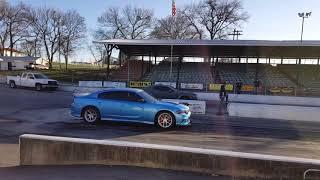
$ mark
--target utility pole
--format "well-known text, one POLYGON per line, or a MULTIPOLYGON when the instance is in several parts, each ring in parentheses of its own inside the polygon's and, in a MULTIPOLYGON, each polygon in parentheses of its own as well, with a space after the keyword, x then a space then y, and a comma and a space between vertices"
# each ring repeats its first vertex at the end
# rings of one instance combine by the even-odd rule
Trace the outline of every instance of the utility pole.
POLYGON ((231 36, 232 35, 233 36, 233 40, 235 40, 235 36, 237 41, 239 38, 239 36, 243 35, 241 30, 237 30, 235 29, 234 28, 233 33, 227 34, 231 36))

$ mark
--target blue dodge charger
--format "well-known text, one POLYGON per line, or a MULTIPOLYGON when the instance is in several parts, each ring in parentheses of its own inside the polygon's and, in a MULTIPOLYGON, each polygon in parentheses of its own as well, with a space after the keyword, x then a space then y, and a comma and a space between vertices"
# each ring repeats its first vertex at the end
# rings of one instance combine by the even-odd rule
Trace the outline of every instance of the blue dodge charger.
POLYGON ((74 100, 71 106, 71 114, 75 117, 81 118, 88 123, 95 123, 101 120, 121 121, 138 122, 157 125, 162 128, 170 128, 176 125, 181 126, 185 126, 190 125, 190 117, 191 113, 189 107, 184 105, 160 101, 156 99, 144 91, 139 89, 124 88, 122 89, 116 88, 106 90, 98 91, 90 94, 74 96, 74 100))

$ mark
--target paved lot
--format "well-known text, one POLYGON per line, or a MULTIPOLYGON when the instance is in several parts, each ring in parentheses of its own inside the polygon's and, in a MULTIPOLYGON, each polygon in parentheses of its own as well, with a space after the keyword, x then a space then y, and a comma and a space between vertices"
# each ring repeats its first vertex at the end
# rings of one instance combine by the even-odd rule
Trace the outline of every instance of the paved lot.
POLYGON ((320 124, 307 122, 244 118, 236 118, 224 116, 217 116, 217 107, 215 103, 209 103, 206 115, 192 116, 193 122, 192 127, 178 128, 164 131, 149 125, 105 122, 98 125, 90 125, 86 124, 81 121, 72 119, 69 115, 68 108, 72 101, 72 94, 69 92, 36 92, 32 90, 24 89, 11 89, 0 86, 0 166, 9 166, 17 165, 18 161, 18 136, 25 133, 30 133, 63 136, 99 139, 109 139, 161 144, 175 145, 247 152, 291 156, 320 159, 320 124))

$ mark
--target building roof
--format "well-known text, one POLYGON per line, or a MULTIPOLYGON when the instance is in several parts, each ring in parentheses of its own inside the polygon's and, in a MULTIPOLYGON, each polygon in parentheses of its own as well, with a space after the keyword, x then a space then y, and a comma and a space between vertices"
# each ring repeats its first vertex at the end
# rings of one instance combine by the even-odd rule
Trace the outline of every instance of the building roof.
POLYGON ((303 57, 316 58, 320 57, 320 41, 279 41, 257 40, 151 40, 133 40, 111 39, 109 40, 94 41, 94 43, 99 43, 115 45, 122 51, 125 53, 137 56, 138 55, 148 55, 150 54, 158 56, 170 56, 171 52, 171 46, 173 46, 173 56, 196 57, 216 56, 231 57, 258 57, 256 56, 265 57, 279 57, 292 58, 303 57))
POLYGON ((22 57, 16 57, 4 56, 0 56, 0 61, 10 62, 17 61, 23 61, 30 62, 34 62, 38 59, 40 58, 38 57, 32 57, 28 56, 22 57))

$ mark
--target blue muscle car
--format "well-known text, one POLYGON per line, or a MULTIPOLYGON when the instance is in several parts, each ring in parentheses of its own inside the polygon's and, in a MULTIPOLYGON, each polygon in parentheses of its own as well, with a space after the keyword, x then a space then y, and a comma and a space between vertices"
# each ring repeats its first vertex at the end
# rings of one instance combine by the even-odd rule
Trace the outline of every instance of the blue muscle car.
POLYGON ((170 128, 176 125, 182 126, 186 126, 190 124, 190 117, 191 113, 188 106, 172 103, 160 101, 156 99, 144 91, 139 89, 124 88, 122 89, 116 88, 96 92, 80 96, 75 96, 71 108, 71 113, 73 117, 83 118, 84 121, 88 123, 95 123, 101 120, 123 121, 138 122, 157 125, 162 128, 170 128))

